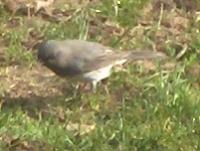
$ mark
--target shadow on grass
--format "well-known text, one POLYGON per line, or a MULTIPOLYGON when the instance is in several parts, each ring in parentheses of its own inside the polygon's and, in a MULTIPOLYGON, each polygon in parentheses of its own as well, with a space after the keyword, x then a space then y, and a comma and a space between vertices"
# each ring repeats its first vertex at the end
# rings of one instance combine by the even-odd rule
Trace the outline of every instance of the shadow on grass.
POLYGON ((66 110, 69 109, 76 108, 80 105, 81 101, 81 96, 79 92, 74 90, 72 87, 68 86, 69 87, 61 88, 61 94, 50 94, 47 96, 40 94, 30 94, 27 96, 12 96, 9 94, 5 94, 4 96, 0 96, 1 99, 2 97, 3 102, 1 108, 5 111, 12 111, 16 109, 20 109, 25 112, 31 117, 37 118, 40 113, 44 114, 45 115, 55 115, 57 111, 58 107, 60 109, 66 110), (67 94, 65 93, 68 92, 67 94))

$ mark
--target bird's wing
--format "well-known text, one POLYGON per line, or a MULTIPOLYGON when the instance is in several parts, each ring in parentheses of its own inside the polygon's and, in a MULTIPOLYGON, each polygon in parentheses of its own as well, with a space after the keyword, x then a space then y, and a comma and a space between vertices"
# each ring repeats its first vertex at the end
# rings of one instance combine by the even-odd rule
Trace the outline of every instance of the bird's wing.
POLYGON ((105 54, 101 56, 99 56, 93 59, 88 61, 89 60, 86 60, 83 67, 83 71, 86 72, 87 72, 101 68, 111 65, 122 64, 126 62, 127 61, 126 57, 128 53, 129 52, 120 53, 116 53, 112 52, 112 53, 105 54))
POLYGON ((66 46, 71 50, 71 58, 69 62, 68 60, 68 68, 72 68, 77 70, 75 71, 81 71, 81 73, 84 73, 99 69, 107 66, 111 64, 113 64, 113 65, 117 63, 116 61, 124 60, 125 56, 128 56, 129 52, 120 52, 122 53, 116 52, 110 48, 95 42, 90 42, 79 40, 70 40, 66 41, 65 42, 66 46))

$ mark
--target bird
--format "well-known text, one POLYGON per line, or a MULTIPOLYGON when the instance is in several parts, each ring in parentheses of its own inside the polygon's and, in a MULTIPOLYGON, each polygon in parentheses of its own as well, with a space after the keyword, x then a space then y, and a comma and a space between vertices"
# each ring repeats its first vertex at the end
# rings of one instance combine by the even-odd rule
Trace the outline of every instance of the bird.
POLYGON ((113 68, 122 65, 127 62, 143 59, 163 59, 167 57, 164 53, 151 51, 117 51, 112 48, 96 42, 83 40, 73 39, 67 39, 65 40, 47 40, 40 43, 37 47, 37 55, 38 59, 41 63, 52 71, 57 75, 61 77, 69 77, 77 79, 85 82, 90 84, 93 92, 96 92, 97 83, 109 77, 113 73, 113 68))

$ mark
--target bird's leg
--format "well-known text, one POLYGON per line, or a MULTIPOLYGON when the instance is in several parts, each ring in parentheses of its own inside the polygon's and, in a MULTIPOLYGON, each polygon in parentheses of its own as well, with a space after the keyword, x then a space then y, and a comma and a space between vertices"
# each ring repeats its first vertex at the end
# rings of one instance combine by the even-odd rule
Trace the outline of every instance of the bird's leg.
POLYGON ((93 81, 89 83, 87 82, 85 83, 81 86, 83 91, 85 92, 89 92, 93 91, 91 92, 96 93, 97 81, 93 81))
POLYGON ((108 87, 108 81, 109 80, 105 79, 101 81, 103 86, 104 90, 108 96, 110 93, 108 87))
POLYGON ((76 83, 75 87, 74 85, 76 91, 78 91, 80 88, 80 83, 76 83))
POLYGON ((31 17, 31 10, 29 5, 27 12, 27 16, 29 20, 31 17))
POLYGON ((115 66, 114 69, 115 72, 119 72, 119 71, 123 72, 127 72, 127 68, 126 70, 122 64, 119 64, 115 66))
POLYGON ((91 84, 92 92, 95 93, 96 93, 97 81, 92 81, 91 84))
POLYGON ((92 85, 91 87, 90 83, 86 82, 82 83, 79 85, 79 90, 83 92, 87 92, 91 91, 92 85))

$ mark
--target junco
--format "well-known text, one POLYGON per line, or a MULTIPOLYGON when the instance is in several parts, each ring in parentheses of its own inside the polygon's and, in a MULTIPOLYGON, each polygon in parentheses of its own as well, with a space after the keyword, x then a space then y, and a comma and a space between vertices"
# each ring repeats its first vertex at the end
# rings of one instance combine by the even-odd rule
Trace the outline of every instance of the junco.
POLYGON ((38 59, 46 66, 59 76, 64 77, 77 77, 83 81, 91 83, 93 91, 96 91, 96 86, 98 82, 110 76, 112 70, 115 66, 124 64, 128 61, 142 59, 153 59, 157 58, 162 59, 166 56, 162 53, 150 51, 128 51, 118 52, 113 50, 113 49, 98 43, 81 40, 66 40, 62 41, 52 40, 48 40, 50 41, 43 42, 39 45, 38 50, 38 59))

